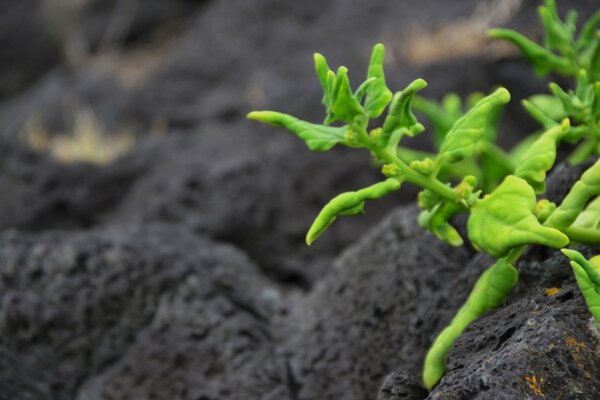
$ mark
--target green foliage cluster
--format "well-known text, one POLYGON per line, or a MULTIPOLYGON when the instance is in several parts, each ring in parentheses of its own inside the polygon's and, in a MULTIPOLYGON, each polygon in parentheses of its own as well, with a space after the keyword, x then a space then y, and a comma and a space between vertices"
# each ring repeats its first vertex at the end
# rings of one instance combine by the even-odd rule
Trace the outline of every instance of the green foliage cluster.
POLYGON ((324 94, 322 100, 326 113, 323 125, 307 122, 286 114, 272 111, 254 111, 247 116, 251 119, 286 128, 303 140, 312 151, 326 151, 337 145, 367 150, 380 165, 384 180, 366 188, 340 194, 325 205, 308 231, 306 241, 310 246, 338 217, 364 213, 365 201, 377 199, 397 190, 406 182, 421 187, 417 202, 422 210, 418 221, 421 226, 452 246, 461 246, 465 242, 450 221, 459 213, 468 213, 468 239, 474 247, 495 257, 497 261, 481 275, 468 298, 449 326, 438 335, 427 354, 424 365, 423 380, 426 387, 433 388, 444 374, 446 355, 454 342, 468 325, 484 313, 501 305, 519 279, 514 264, 529 245, 542 245, 560 249, 570 258, 577 280, 593 315, 600 324, 600 262, 588 261, 576 251, 565 249, 571 243, 600 244, 600 160, 586 171, 559 205, 544 199, 546 174, 554 165, 558 147, 563 141, 578 146, 568 158, 575 164, 598 154, 600 139, 600 11, 591 17, 576 37, 576 13, 569 13, 565 22, 560 19, 553 0, 548 0, 538 11, 546 32, 545 43, 540 45, 511 30, 493 29, 489 35, 515 43, 539 74, 555 72, 576 78, 575 90, 564 90, 554 83, 550 85, 551 95, 537 95, 522 102, 525 109, 542 125, 542 129, 508 152, 495 145, 497 123, 503 106, 511 100, 506 88, 499 88, 487 95, 473 94, 463 103, 457 95, 446 95, 439 104, 416 95, 428 84, 421 78, 394 94, 387 86, 383 70, 384 46, 379 44, 374 47, 365 80, 353 92, 345 66, 331 71, 323 55, 315 54, 315 69, 324 94), (401 143, 404 138, 421 134, 425 129, 413 112, 413 108, 425 115, 433 127, 437 153, 424 153, 404 147, 401 143), (370 127, 370 121, 385 114, 381 127, 370 127))

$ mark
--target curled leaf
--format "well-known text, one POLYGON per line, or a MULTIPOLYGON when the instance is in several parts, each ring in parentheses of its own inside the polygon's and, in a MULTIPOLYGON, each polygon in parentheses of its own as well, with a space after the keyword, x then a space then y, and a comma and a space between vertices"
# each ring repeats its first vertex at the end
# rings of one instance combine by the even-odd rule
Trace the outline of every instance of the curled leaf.
POLYGON ((363 212, 364 208, 364 202, 367 200, 372 200, 380 198, 394 191, 399 189, 401 184, 399 180, 392 178, 386 180, 360 190, 356 191, 342 193, 334 198, 328 203, 324 207, 314 221, 306 237, 306 243, 309 245, 321 235, 335 220, 338 216, 359 214, 363 212))
POLYGON ((368 70, 367 80, 373 78, 376 80, 367 88, 366 95, 367 95, 364 108, 367 114, 370 118, 374 118, 379 117, 392 99, 392 93, 388 88, 386 84, 383 68, 383 63, 385 52, 385 47, 381 44, 376 44, 373 49, 368 70))
POLYGON ((539 244, 560 249, 569 243, 568 237, 556 229, 542 226, 537 219, 534 213, 536 206, 536 197, 533 188, 523 179, 510 174, 495 191, 475 203, 471 209, 471 214, 468 221, 468 232, 471 242, 478 248, 495 257, 502 257, 511 249, 518 246, 529 244, 539 244))
POLYGON ((487 125, 487 120, 492 110, 497 106, 508 103, 510 99, 510 93, 504 88, 499 88, 491 94, 483 98, 461 118, 457 120, 447 134, 440 148, 440 159, 451 163, 456 162, 471 156, 475 150, 475 146, 484 133, 487 125))
POLYGON ((305 141, 308 147, 314 151, 323 151, 328 150, 335 145, 344 141, 344 135, 347 129, 347 126, 337 127, 330 127, 311 123, 303 121, 287 114, 271 111, 255 111, 248 114, 247 118, 277 126, 281 126, 286 128, 305 141))
POLYGON ((536 193, 544 193, 546 189, 545 181, 546 177, 546 172, 551 169, 554 164, 556 157, 556 150, 558 142, 566 133, 570 127, 569 120, 565 119, 561 124, 549 129, 545 132, 530 146, 522 157, 513 175, 515 175, 524 179, 535 189, 536 193))

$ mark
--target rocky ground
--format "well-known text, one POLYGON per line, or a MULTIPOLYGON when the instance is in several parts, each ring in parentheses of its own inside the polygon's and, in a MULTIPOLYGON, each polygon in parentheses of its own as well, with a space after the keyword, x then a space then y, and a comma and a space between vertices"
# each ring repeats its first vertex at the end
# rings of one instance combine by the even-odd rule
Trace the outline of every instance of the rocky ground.
MULTIPOLYGON (((305 231, 322 205, 339 192, 363 187, 379 179, 366 154, 340 149, 324 154, 311 153, 293 136, 245 121, 246 111, 273 107, 314 121, 322 118, 319 89, 310 64, 313 50, 324 53, 333 65, 347 64, 355 80, 362 76, 372 44, 381 40, 388 47, 388 85, 397 88, 420 75, 430 83, 425 95, 434 98, 450 90, 463 94, 504 84, 515 97, 503 120, 502 143, 509 144, 536 127, 519 108, 517 99, 545 90, 545 83, 533 77, 529 67, 509 49, 482 43, 482 22, 513 26, 530 35, 538 34, 533 2, 495 1, 487 10, 475 1, 318 1, 284 2, 272 0, 196 1, 148 0, 143 7, 132 7, 138 2, 90 0, 87 7, 73 7, 67 0, 0 2, 0 114, 0 400, 191 399, 388 400, 411 399, 600 399, 600 341, 564 256, 534 247, 518 264, 522 280, 505 305, 472 324, 449 353, 447 375, 431 394, 421 387, 419 374, 425 352, 437 332, 447 324, 490 259, 469 248, 450 248, 417 227, 412 203, 413 190, 369 206, 365 216, 340 220, 309 249, 304 244, 305 231), (131 152, 103 166, 60 161, 32 145, 32 134, 42 129, 48 140, 74 129, 81 108, 92 109, 105 135, 127 132, 137 142, 131 152), (433 47, 435 35, 446 30, 463 32, 459 46, 433 47), (551 286, 561 290, 555 295, 545 293, 551 286)), ((557 202, 582 170, 559 166, 550 178, 548 198, 557 202)), ((598 7, 593 0, 560 2, 561 9, 577 8, 583 16, 598 7)))

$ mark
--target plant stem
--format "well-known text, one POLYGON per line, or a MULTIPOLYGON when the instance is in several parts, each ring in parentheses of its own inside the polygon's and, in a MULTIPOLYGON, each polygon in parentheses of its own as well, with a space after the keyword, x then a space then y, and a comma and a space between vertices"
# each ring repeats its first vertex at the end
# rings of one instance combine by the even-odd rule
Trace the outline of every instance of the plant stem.
POLYGON ((360 140, 379 160, 389 164, 393 164, 397 166, 406 180, 423 188, 429 189, 443 198, 457 204, 461 200, 457 193, 449 186, 434 178, 430 178, 415 171, 403 162, 398 156, 388 149, 379 147, 366 132, 366 129, 356 124, 353 129, 358 135, 360 140))

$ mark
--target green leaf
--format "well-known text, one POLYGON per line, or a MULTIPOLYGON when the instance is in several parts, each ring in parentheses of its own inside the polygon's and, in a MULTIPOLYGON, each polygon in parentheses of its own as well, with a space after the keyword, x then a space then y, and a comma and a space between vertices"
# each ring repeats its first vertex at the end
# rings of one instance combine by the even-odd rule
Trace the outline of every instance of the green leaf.
POLYGON ((586 301, 588 308, 596 321, 598 327, 600 328, 600 268, 587 260, 578 252, 574 250, 564 249, 560 250, 572 261, 570 263, 573 269, 579 287, 586 301))
POLYGON ((588 69, 590 72, 590 78, 592 81, 596 81, 600 80, 600 30, 595 37, 594 45, 591 51, 589 64, 590 64, 588 69))
POLYGON ((568 57, 574 57, 575 52, 571 44, 572 42, 572 38, 568 31, 562 23, 558 15, 554 1, 547 1, 546 6, 542 6, 538 8, 538 13, 546 32, 546 42, 549 47, 559 50, 564 55, 568 57))
POLYGON ((248 114, 247 118, 277 126, 285 127, 292 132, 305 141, 310 150, 317 151, 323 151, 328 150, 338 143, 344 142, 344 134, 348 126, 336 127, 331 127, 305 122, 287 114, 271 111, 255 111, 248 114))
POLYGON ((342 66, 338 69, 333 89, 330 110, 332 117, 328 122, 331 122, 339 120, 348 123, 352 122, 356 116, 364 115, 365 111, 358 101, 354 96, 352 92, 347 74, 347 68, 342 66))
POLYGON ((541 94, 531 96, 528 100, 532 104, 544 114, 550 118, 555 121, 560 121, 568 116, 567 115, 562 105, 561 101, 554 96, 541 94))
POLYGON ((549 116, 539 108, 533 103, 529 101, 524 99, 522 100, 522 104, 525 109, 530 115, 532 117, 544 127, 544 129, 550 129, 558 124, 554 119, 549 116))
POLYGON ((387 179, 387 180, 357 191, 347 192, 340 194, 330 201, 321 211, 310 228, 306 238, 306 243, 310 245, 333 223, 338 216, 343 215, 352 215, 362 213, 364 208, 364 202, 367 200, 372 200, 380 198, 394 191, 399 189, 401 184, 399 180, 392 178, 387 179))
POLYGON ((595 199, 591 201, 587 207, 578 215, 572 226, 575 227, 594 229, 600 229, 600 197, 596 197, 595 199))
POLYGON ((489 114, 497 106, 508 103, 510 96, 509 92, 504 88, 499 88, 491 94, 483 98, 471 109, 462 117, 456 121, 446 136, 440 148, 439 159, 452 163, 471 157, 475 149, 475 146, 486 130, 489 114))
POLYGON ((402 91, 395 94, 392 100, 388 114, 384 121, 379 142, 379 147, 385 147, 389 145, 391 137, 395 135, 401 136, 401 134, 412 136, 422 132, 424 128, 417 120, 412 111, 412 101, 416 92, 426 87, 427 83, 422 79, 417 79, 412 82, 402 91))
POLYGON ((315 53, 314 56, 315 72, 316 71, 319 81, 324 93, 323 97, 322 102, 328 111, 331 104, 331 93, 333 88, 329 79, 328 76, 330 72, 333 73, 330 69, 324 56, 318 53, 315 53))
POLYGON ((494 38, 505 40, 511 42, 519 48, 524 56, 534 67, 534 69, 538 75, 545 75, 552 70, 565 75, 574 75, 577 71, 577 67, 570 62, 567 58, 558 56, 551 51, 537 44, 519 33, 509 29, 496 28, 488 31, 488 35, 494 38))
POLYGON ((558 143, 570 128, 569 120, 565 119, 562 124, 549 129, 540 136, 527 150, 521 159, 514 173, 514 175, 524 179, 535 189, 536 193, 544 193, 546 189, 545 181, 546 177, 546 172, 552 168, 556 159, 556 151, 558 143))
POLYGON ((440 105, 437 102, 426 99, 420 96, 415 96, 413 102, 414 109, 422 113, 433 125, 435 137, 434 138, 437 145, 441 145, 446 135, 456 120, 460 118, 462 114, 462 102, 459 96, 454 93, 449 93, 443 97, 440 105))
POLYGON ((383 63, 385 52, 384 44, 378 44, 374 46, 368 70, 367 79, 374 78, 377 80, 367 88, 367 95, 364 108, 370 118, 375 118, 379 117, 392 99, 392 93, 388 88, 386 84, 383 68, 383 63))
POLYGON ((584 209, 591 198, 600 195, 600 159, 595 164, 582 174, 581 178, 574 184, 569 192, 563 200, 561 204, 551 216, 546 220, 546 225, 562 229, 569 227, 575 221, 577 217, 584 209))
POLYGON ((580 34, 577 41, 577 50, 581 50, 590 44, 596 32, 597 27, 600 23, 600 9, 590 17, 586 22, 581 30, 580 34))
POLYGON ((467 326, 485 313, 503 304, 506 298, 518 281, 518 271, 508 262, 504 259, 500 259, 480 276, 464 304, 448 326, 436 337, 425 358, 423 372, 423 380, 425 387, 431 390, 441 379, 445 371, 445 360, 449 351, 467 326))
POLYGON ((569 243, 568 237, 558 230, 540 225, 534 214, 537 202, 534 190, 525 180, 510 174, 494 192, 475 203, 471 210, 471 214, 468 221, 468 232, 471 242, 478 248, 495 257, 501 257, 514 247, 530 244, 539 244, 560 249, 569 243))
MULTIPOLYGON (((420 215, 418 221, 420 226, 432 232, 435 236, 451 245, 451 246, 458 247, 464 243, 462 238, 456 229, 447 222, 452 216, 465 209, 458 204, 444 203, 439 203, 430 211, 423 211, 420 215)), ((419 196, 421 200, 426 198, 427 191, 423 191, 423 196, 419 196)))

